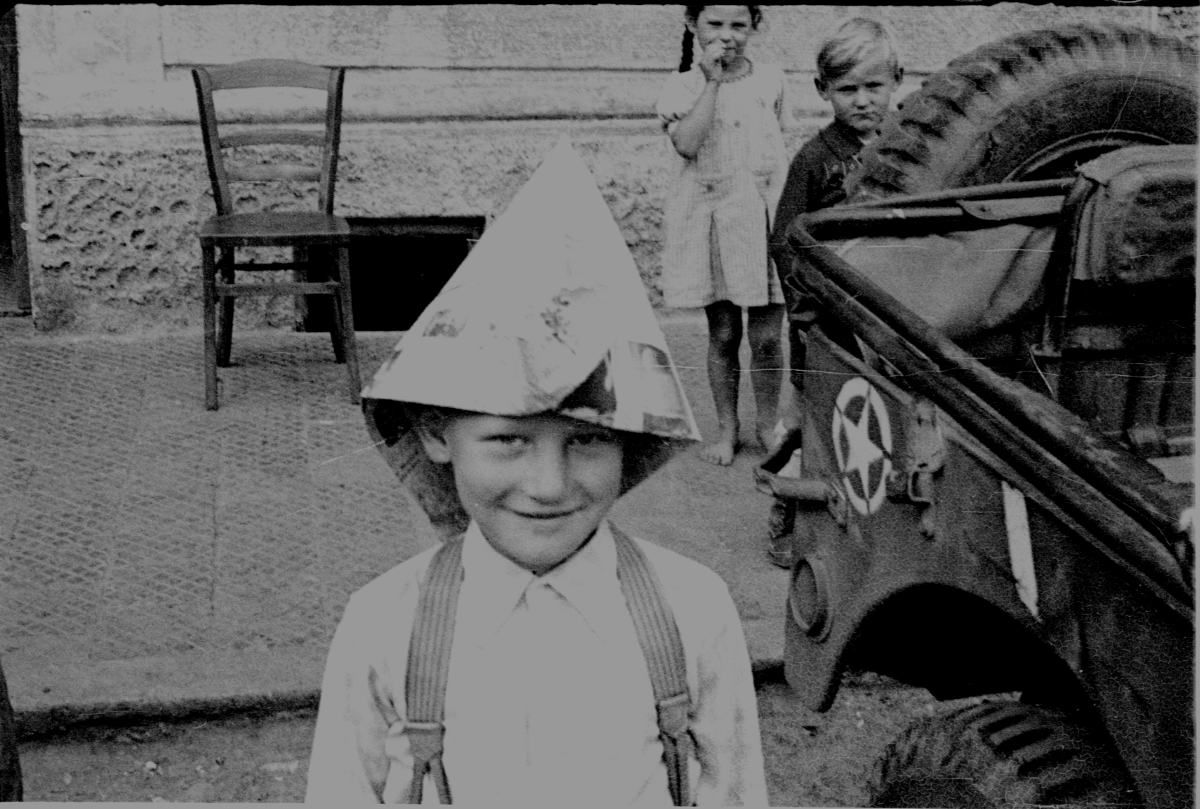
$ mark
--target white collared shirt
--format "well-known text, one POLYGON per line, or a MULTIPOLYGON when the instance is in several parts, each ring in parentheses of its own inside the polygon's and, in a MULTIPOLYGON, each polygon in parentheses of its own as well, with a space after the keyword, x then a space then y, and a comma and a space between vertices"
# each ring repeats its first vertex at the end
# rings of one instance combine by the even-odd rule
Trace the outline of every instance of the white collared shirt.
MULTIPOLYGON (((616 576, 616 548, 607 524, 571 559, 539 578, 494 551, 473 522, 464 537, 462 582, 447 687, 443 761, 454 803, 498 805, 671 805, 647 666, 616 576)), ((351 598, 330 647, 308 777, 307 801, 334 804, 403 800, 413 764, 404 732, 406 660, 421 579, 436 548, 431 548, 374 580, 351 598)), ((675 617, 685 650, 695 752, 689 764, 690 796, 699 805, 766 805, 767 796, 754 690, 741 624, 725 583, 705 566, 657 546, 635 539, 656 572, 675 617)), ((423 802, 437 803, 436 788, 427 778, 423 802)))

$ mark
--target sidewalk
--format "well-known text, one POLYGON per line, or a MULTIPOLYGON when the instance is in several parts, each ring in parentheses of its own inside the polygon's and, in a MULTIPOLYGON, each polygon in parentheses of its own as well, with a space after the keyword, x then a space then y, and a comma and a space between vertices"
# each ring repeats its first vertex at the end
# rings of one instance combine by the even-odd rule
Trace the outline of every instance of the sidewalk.
MULTIPOLYGON (((235 334, 233 368, 222 369, 221 410, 203 409, 202 348, 200 334, 129 337, 60 337, 35 334, 28 319, 0 319, 0 657, 22 727, 28 733, 102 717, 184 714, 241 707, 309 704, 316 698, 329 639, 349 595, 370 579, 428 546, 389 468, 370 444, 360 411, 348 401, 344 366, 334 364, 327 335, 272 332, 235 334)), ((761 456, 740 456, 732 468, 713 468, 689 450, 620 501, 613 513, 618 525, 707 564, 727 581, 746 628, 751 655, 760 666, 781 657, 786 573, 769 565, 764 554, 767 499, 753 491, 751 470, 761 456)), ((662 323, 703 433, 713 433, 715 420, 704 369, 705 329, 702 317, 671 317, 662 323)), ((362 332, 359 342, 364 379, 371 377, 400 335, 362 332)), ((743 382, 745 425, 753 424, 749 385, 743 382)))

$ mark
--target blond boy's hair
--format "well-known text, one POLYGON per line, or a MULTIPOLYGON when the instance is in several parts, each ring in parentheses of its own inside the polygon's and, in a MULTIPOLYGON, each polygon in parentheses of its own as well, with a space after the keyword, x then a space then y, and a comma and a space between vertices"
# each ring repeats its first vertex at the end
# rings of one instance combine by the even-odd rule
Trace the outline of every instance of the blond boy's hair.
POLYGON ((885 53, 892 72, 897 73, 900 69, 899 58, 891 33, 881 22, 863 17, 855 17, 841 24, 823 43, 817 57, 818 80, 824 83, 837 80, 852 70, 871 54, 881 51, 885 53))

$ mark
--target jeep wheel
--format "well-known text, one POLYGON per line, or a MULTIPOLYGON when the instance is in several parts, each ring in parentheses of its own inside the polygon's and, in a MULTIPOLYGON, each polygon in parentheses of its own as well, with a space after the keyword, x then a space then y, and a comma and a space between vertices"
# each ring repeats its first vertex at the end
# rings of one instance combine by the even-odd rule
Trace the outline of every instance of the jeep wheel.
POLYGON ((1042 804, 1137 807, 1142 804, 1122 765, 1107 744, 1055 711, 1012 701, 988 701, 923 720, 912 726, 888 746, 877 768, 871 806, 882 807, 1025 807, 1042 804))
POLYGON ((1178 40, 1132 28, 1075 26, 1010 36, 955 59, 905 100, 898 114, 886 123, 879 137, 862 152, 862 165, 845 180, 850 201, 1000 182, 1069 176, 1074 167, 1106 152, 1129 145, 1190 144, 1197 141, 1197 53, 1178 40))

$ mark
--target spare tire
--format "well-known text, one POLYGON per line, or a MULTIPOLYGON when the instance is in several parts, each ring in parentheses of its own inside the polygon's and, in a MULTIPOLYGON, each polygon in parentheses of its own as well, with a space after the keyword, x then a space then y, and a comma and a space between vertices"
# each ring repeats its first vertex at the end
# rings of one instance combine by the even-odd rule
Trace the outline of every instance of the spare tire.
POLYGON ((1129 145, 1188 144, 1197 142, 1197 53, 1179 40, 1133 28, 1076 26, 1012 35, 955 59, 906 99, 872 144, 862 151, 862 165, 847 177, 846 188, 850 202, 998 182, 1067 177, 1076 166, 1109 151, 1129 145))

